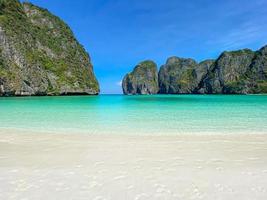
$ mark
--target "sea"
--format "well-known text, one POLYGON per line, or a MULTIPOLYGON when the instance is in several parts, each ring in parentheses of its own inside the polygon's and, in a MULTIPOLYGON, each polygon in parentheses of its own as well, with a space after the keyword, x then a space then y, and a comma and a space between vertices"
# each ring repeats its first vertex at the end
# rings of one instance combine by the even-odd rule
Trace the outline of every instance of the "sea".
POLYGON ((267 95, 142 95, 136 96, 114 95, 100 95, 98 96, 80 96, 36 97, 0 97, 0 130, 13 131, 26 131, 33 132, 37 134, 43 133, 97 134, 117 135, 166 135, 189 134, 267 134, 267 95))

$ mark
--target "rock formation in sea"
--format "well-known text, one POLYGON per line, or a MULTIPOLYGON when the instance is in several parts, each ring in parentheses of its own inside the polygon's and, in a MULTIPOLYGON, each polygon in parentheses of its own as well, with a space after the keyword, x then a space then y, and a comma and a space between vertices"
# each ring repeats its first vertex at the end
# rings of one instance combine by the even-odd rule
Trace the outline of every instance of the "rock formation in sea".
MULTIPOLYGON (((159 93, 162 94, 244 94, 267 93, 267 46, 265 46, 255 52, 249 49, 245 49, 236 51, 225 51, 215 60, 206 60, 199 63, 190 58, 186 58, 172 57, 168 58, 166 64, 162 65, 158 73, 159 93)), ((130 78, 127 82, 128 86, 132 84, 130 78)), ((125 94, 129 94, 127 90, 123 89, 125 94)), ((138 85, 139 81, 135 81, 135 85, 138 85)), ((155 73, 154 80, 157 76, 155 73)), ((146 92, 141 93, 146 95, 146 92)))
POLYGON ((197 75, 195 71, 197 64, 196 60, 174 57, 169 57, 165 65, 161 66, 161 67, 159 71, 159 83, 160 93, 174 94, 179 93, 191 93, 194 89, 196 87, 197 81, 197 75))
POLYGON ((0 3, 0 96, 6 96, 43 95, 60 95, 83 94, 99 94, 99 84, 94 74, 92 65, 88 54, 75 38, 70 28, 60 19, 49 12, 48 10, 40 8, 30 3, 21 3, 17 0, 1 0, 0 3))
POLYGON ((255 56, 250 66, 250 70, 249 71, 246 75, 249 77, 250 82, 251 93, 267 93, 267 45, 255 52, 255 56))
POLYGON ((254 57, 254 52, 248 49, 243 50, 227 52, 223 52, 215 62, 213 69, 209 71, 209 72, 201 84, 200 89, 206 91, 203 93, 210 93, 219 94, 224 93, 228 94, 233 93, 241 93, 239 94, 249 93, 249 89, 248 84, 249 80, 246 76, 250 69, 250 66, 254 57))
POLYGON ((153 61, 147 60, 138 64, 131 73, 128 73, 123 79, 122 86, 124 94, 154 94, 158 93, 159 88, 158 85, 158 77, 157 66, 153 61))

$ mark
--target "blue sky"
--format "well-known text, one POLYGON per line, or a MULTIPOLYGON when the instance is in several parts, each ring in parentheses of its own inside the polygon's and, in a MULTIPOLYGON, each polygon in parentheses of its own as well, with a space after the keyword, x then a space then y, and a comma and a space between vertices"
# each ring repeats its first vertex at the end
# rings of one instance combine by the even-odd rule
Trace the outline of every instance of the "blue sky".
POLYGON ((71 28, 79 41, 89 53, 91 57, 96 75, 100 83, 101 89, 101 93, 121 93, 120 81, 127 72, 131 71, 134 66, 139 62, 146 59, 152 59, 160 66, 165 63, 166 59, 171 56, 190 57, 200 61, 209 58, 216 58, 223 50, 234 50, 242 48, 250 48, 255 50, 267 44, 267 0, 221 0, 63 0, 31 0, 31 2, 39 6, 46 8, 56 15, 63 19, 71 28))

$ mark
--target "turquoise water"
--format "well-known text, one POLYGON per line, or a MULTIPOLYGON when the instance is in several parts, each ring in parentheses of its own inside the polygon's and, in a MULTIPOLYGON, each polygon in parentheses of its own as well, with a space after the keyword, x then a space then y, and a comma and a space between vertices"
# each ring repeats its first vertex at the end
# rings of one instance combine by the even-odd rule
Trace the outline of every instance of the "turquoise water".
POLYGON ((231 95, 227 96, 219 95, 166 95, 144 96, 102 95, 101 95, 100 96, 36 97, 0 98, 0 129, 23 129, 37 131, 66 132, 96 134, 169 134, 192 133, 202 134, 219 133, 267 133, 267 96, 263 95, 259 96, 255 95, 243 96, 231 95))

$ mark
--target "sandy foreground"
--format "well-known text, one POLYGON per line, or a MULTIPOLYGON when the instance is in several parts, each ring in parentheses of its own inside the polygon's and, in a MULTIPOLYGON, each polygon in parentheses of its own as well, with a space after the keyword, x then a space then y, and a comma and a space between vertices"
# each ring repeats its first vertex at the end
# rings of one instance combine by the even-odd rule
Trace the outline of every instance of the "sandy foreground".
POLYGON ((215 200, 219 199, 228 200, 267 200, 267 135, 230 135, 204 136, 197 135, 165 136, 93 136, 78 134, 43 134, 21 133, 10 131, 0 131, 0 199, 7 200, 11 199, 28 200, 77 200, 81 199, 92 200, 110 199, 115 200, 149 200, 160 199, 165 200, 178 199, 182 200, 193 199, 215 200))

